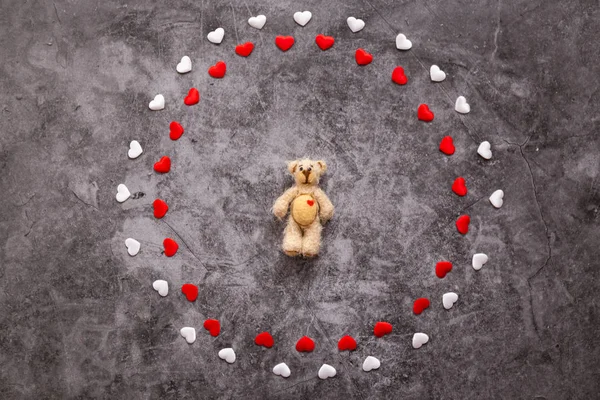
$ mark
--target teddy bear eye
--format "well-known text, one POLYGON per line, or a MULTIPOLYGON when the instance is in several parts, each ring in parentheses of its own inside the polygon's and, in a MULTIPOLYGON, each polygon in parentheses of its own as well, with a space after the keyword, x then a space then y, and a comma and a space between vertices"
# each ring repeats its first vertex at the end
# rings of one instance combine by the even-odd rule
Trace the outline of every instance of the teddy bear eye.
POLYGON ((303 167, 301 165, 299 168, 300 171, 303 171, 303 167))

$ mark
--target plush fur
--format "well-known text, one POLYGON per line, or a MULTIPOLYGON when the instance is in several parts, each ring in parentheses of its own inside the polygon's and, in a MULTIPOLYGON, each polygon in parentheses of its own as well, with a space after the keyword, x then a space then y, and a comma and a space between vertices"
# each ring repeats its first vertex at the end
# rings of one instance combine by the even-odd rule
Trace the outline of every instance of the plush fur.
POLYGON ((325 172, 327 168, 325 161, 315 161, 308 159, 291 161, 288 165, 289 171, 295 180, 295 184, 276 200, 273 207, 273 214, 280 219, 285 218, 289 208, 290 212, 285 230, 282 248, 285 253, 290 256, 302 255, 306 257, 315 257, 320 251, 322 225, 332 218, 334 211, 333 205, 323 190, 318 187, 319 179, 325 172))

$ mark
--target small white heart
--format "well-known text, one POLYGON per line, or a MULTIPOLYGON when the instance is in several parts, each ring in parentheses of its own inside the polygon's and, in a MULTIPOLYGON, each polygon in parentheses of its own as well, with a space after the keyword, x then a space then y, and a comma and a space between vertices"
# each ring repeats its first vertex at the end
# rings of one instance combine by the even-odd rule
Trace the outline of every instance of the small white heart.
POLYGON ((140 250, 141 244, 136 240, 132 238, 128 238, 125 240, 125 244, 128 250, 128 255, 133 256, 137 255, 140 250))
POLYGON ((413 336, 412 342, 413 348, 417 349, 421 347, 429 341, 429 337, 427 334, 423 333, 415 333, 413 336))
POLYGON ((483 266, 483 265, 487 263, 489 259, 487 255, 483 253, 478 253, 473 255, 472 261, 472 265, 475 270, 480 270, 483 266))
POLYGON ((264 15, 257 15, 259 16, 249 18, 248 21, 249 25, 254 28, 258 29, 262 29, 264 26, 266 22, 266 16, 264 15))
POLYGON ((368 356, 364 361, 362 366, 363 370, 363 371, 368 372, 372 370, 377 369, 380 367, 380 361, 376 358, 372 356, 368 356))
POLYGON ((192 69, 192 65, 191 60, 188 56, 184 56, 180 59, 182 60, 177 64, 176 69, 177 73, 183 74, 191 71, 192 69))
POLYGON ((496 208, 498 208, 502 207, 503 203, 504 191, 499 189, 499 190, 494 191, 490 197, 489 198, 490 203, 496 208))
POLYGON ((123 184, 119 184, 117 188, 116 200, 120 203, 122 203, 127 200, 130 196, 131 194, 127 187, 123 184))
POLYGON ((337 374, 336 369, 332 366, 327 364, 323 364, 319 370, 318 375, 320 379, 325 379, 333 377, 337 374))
POLYGON ((143 150, 139 142, 135 140, 134 140, 130 142, 130 144, 128 152, 128 156, 130 159, 134 159, 138 157, 142 154, 143 150))
POLYGON ((165 108, 165 100, 163 95, 161 94, 157 94, 154 98, 149 104, 149 108, 154 111, 161 110, 165 108))
POLYGON ((223 348, 225 349, 220 350, 218 354, 219 358, 220 358, 231 364, 231 363, 235 362, 236 358, 235 351, 231 348, 223 348))
POLYGON ((432 81, 437 82, 441 82, 445 80, 446 78, 446 73, 440 69, 437 65, 432 65, 430 68, 430 76, 432 81))
POLYGON ((183 336, 188 344, 191 344, 195 342, 196 338, 196 332, 195 328, 191 327, 185 327, 180 330, 181 337, 182 336, 183 336))
POLYGON ((293 17, 296 23, 297 23, 301 26, 305 26, 311 19, 313 14, 309 11, 304 11, 302 12, 298 12, 294 13, 293 17))
POLYGON ((454 303, 456 303, 458 299, 458 295, 456 293, 452 292, 448 292, 443 295, 442 299, 443 305, 446 310, 448 310, 453 307, 454 303))
POLYGON ((462 114, 466 114, 470 112, 470 106, 467 102, 464 96, 459 96, 456 101, 455 104, 455 111, 456 111, 462 114))
POLYGON ((156 290, 160 296, 164 297, 168 295, 168 282, 164 280, 157 280, 153 282, 153 286, 154 290, 156 290))
POLYGON ((361 19, 358 19, 354 17, 348 17, 347 19, 347 23, 351 31, 354 33, 361 31, 365 26, 365 22, 361 19))
POLYGON ((491 159, 492 157, 491 144, 487 141, 483 141, 479 146, 477 152, 480 156, 487 160, 491 159))
POLYGON ((285 378, 289 377, 291 375, 291 371, 288 366, 284 363, 281 363, 276 365, 273 369, 273 373, 276 375, 281 376, 285 378))
POLYGON ((409 50, 412 46, 412 42, 409 40, 407 38, 404 34, 398 34, 396 38, 396 45, 397 49, 402 50, 409 50))
POLYGON ((212 43, 216 44, 220 44, 222 41, 225 33, 224 29, 219 27, 215 30, 210 32, 207 36, 208 40, 212 43))

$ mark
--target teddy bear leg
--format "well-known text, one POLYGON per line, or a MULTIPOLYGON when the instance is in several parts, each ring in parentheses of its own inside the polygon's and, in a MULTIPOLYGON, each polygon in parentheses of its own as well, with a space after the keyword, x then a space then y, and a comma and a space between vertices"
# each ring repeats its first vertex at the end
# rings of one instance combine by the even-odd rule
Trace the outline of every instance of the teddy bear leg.
POLYGON ((307 228, 305 229, 302 244, 302 255, 306 257, 313 257, 318 255, 320 247, 321 241, 321 237, 322 225, 317 217, 314 222, 307 228))
POLYGON ((282 248, 285 253, 289 256, 295 256, 299 255, 302 249, 302 231, 298 224, 294 220, 290 215, 286 227, 284 231, 284 236, 282 248))

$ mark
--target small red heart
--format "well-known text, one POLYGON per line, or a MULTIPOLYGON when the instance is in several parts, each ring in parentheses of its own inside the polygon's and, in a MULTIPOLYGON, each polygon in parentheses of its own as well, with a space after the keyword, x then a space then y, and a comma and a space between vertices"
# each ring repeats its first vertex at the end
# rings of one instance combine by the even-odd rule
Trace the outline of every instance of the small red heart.
POLYGON ((222 61, 218 61, 215 65, 211 66, 208 70, 208 72, 211 77, 219 79, 224 77, 226 72, 226 64, 222 61))
POLYGON ((154 164, 154 169, 156 172, 163 173, 168 173, 170 170, 171 165, 171 161, 169 157, 167 156, 163 156, 159 161, 154 164))
POLYGON ((418 108, 418 119, 423 121, 428 122, 432 121, 434 118, 434 113, 430 111, 430 110, 427 104, 420 104, 418 108))
POLYGON ((382 337, 392 332, 392 326, 390 323, 386 322, 378 322, 375 324, 374 331, 374 335, 377 337, 382 337))
POLYGON ((467 215, 461 215, 456 221, 456 225, 458 232, 464 235, 468 233, 468 230, 470 222, 470 217, 467 215))
POLYGON ((451 136, 445 136, 440 143, 439 147, 440 151, 447 155, 453 155, 455 151, 455 147, 453 143, 453 140, 451 136))
POLYGON ((210 335, 214 337, 218 336, 220 332, 221 326, 219 321, 215 319, 209 319, 205 321, 203 325, 205 330, 209 331, 210 335))
POLYGON ((183 129, 182 125, 175 121, 170 122, 170 131, 169 135, 171 140, 177 140, 181 137, 184 132, 184 127, 183 129))
POLYGON ((274 344, 274 340, 272 336, 269 332, 263 332, 258 334, 255 338, 255 344, 259 346, 263 346, 267 348, 271 348, 274 344))
POLYGON ((163 242, 164 249, 164 253, 167 257, 171 257, 175 255, 179 247, 177 243, 172 239, 170 238, 166 238, 163 242))
POLYGON ((361 48, 358 48, 355 53, 355 57, 357 64, 363 66, 363 65, 367 65, 371 63, 373 59, 372 55, 361 48))
POLYGON ((315 344, 313 340, 306 336, 304 336, 298 340, 296 344, 296 350, 299 352, 311 352, 315 349, 315 344))
POLYGON ((188 93, 188 94, 184 99, 184 104, 188 105, 189 106, 194 105, 198 103, 200 99, 200 95, 197 89, 195 88, 191 88, 188 93))
POLYGON ((237 55, 244 57, 248 57, 252 52, 254 48, 254 44, 251 42, 247 42, 243 44, 241 44, 236 46, 235 51, 237 55))
POLYGON ((465 179, 461 177, 457 177, 452 186, 452 191, 458 195, 459 196, 465 196, 467 193, 467 188, 465 183, 465 179))
POLYGON ((319 48, 324 51, 330 48, 334 45, 335 39, 334 41, 334 37, 330 36, 326 36, 322 34, 318 34, 320 35, 317 35, 315 41, 319 48))
POLYGON ((435 271, 438 278, 444 278, 448 272, 452 271, 452 263, 447 261, 441 261, 436 264, 435 271))
POLYGON ((160 199, 156 199, 153 203, 154 213, 155 218, 159 219, 165 216, 169 208, 166 202, 160 199))
POLYGON ((401 66, 397 66, 393 71, 392 76, 392 81, 397 84, 401 85, 405 85, 406 84, 408 80, 406 74, 405 76, 404 70, 401 66))
POLYGON ((284 51, 284 52, 288 50, 294 45, 295 41, 293 37, 291 36, 277 36, 275 40, 276 45, 280 50, 284 51))
POLYGON ((430 303, 430 301, 426 298, 419 298, 413 302, 413 310, 414 314, 418 315, 422 313, 425 309, 429 307, 430 303))
POLYGON ((188 301, 193 302, 197 299, 199 290, 197 286, 192 284, 187 283, 182 286, 181 290, 184 295, 185 295, 188 301))
POLYGON ((339 340, 338 345, 338 349, 341 351, 346 351, 344 350, 352 351, 356 349, 357 348, 357 344, 355 340, 355 339, 348 335, 346 335, 339 340))
POLYGON ((313 206, 314 204, 314 200, 307 200, 307 204, 310 206, 313 206))

